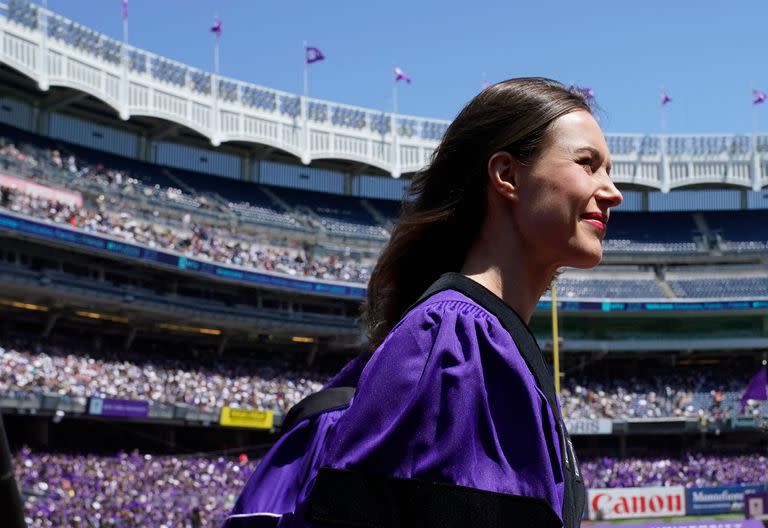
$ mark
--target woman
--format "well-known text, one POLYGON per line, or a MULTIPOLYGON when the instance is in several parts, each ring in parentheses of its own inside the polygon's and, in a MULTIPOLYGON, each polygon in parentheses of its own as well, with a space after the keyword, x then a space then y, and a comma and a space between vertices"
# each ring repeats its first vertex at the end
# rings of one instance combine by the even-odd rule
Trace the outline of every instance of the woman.
POLYGON ((548 79, 524 78, 502 82, 485 89, 464 108, 449 127, 428 168, 416 176, 402 215, 372 274, 365 306, 365 323, 373 353, 367 359, 350 406, 334 413, 317 437, 321 439, 295 510, 280 526, 579 526, 584 506, 584 490, 573 449, 562 421, 551 374, 527 325, 539 299, 560 267, 592 267, 599 263, 610 210, 623 200, 610 178, 611 159, 602 133, 583 96, 548 79))

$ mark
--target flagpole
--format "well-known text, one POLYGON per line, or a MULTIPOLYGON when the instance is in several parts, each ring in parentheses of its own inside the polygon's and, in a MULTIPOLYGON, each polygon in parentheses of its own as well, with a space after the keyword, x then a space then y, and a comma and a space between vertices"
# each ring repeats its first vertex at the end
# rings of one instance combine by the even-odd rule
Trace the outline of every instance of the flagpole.
POLYGON ((48 75, 48 47, 47 43, 48 37, 48 27, 49 23, 48 14, 48 4, 47 0, 42 0, 43 11, 38 13, 39 21, 42 32, 40 48, 40 62, 42 66, 40 73, 39 87, 46 92, 49 88, 48 75))
POLYGON ((752 123, 752 132, 753 138, 756 138, 757 136, 758 118, 756 104, 752 103, 751 105, 752 123))
POLYGON ((127 120, 129 115, 128 73, 130 69, 130 56, 127 48, 129 36, 128 27, 128 0, 121 0, 122 36, 121 64, 122 68, 121 91, 121 105, 120 116, 122 120, 127 120))
POLYGON ((214 31, 215 36, 213 53, 214 67, 214 72, 211 78, 211 93, 213 100, 213 137, 212 142, 215 146, 219 146, 220 128, 219 99, 218 91, 219 87, 219 83, 218 79, 220 70, 220 46, 221 24, 217 13, 215 19, 215 26, 218 30, 214 31))
POLYGON ((397 78, 395 77, 393 84, 392 102, 392 106, 393 120, 395 115, 397 114, 397 78))
MULTIPOLYGON (((128 22, 127 9, 123 14, 122 18, 123 20, 122 28, 123 32, 123 44, 126 45, 128 44, 128 22)), ((126 5, 127 7, 127 4, 123 4, 126 5)))
POLYGON ((308 72, 307 49, 307 41, 303 41, 303 93, 305 98, 308 98, 309 88, 308 72))
POLYGON ((553 355, 554 385, 557 397, 560 398, 560 369, 559 346, 558 310, 557 307, 557 290, 556 281, 554 278, 551 283, 551 307, 553 355))
POLYGON ((393 164, 394 168, 393 173, 394 177, 399 178, 400 174, 399 152, 398 137, 397 124, 396 117, 398 109, 397 104, 397 86, 398 80, 395 74, 393 81, 392 104, 392 130, 393 138, 392 142, 393 148, 393 164))
MULTIPOLYGON (((753 172, 752 185, 754 191, 759 191, 761 187, 761 180, 760 175, 761 171, 760 166, 760 160, 758 152, 757 131, 757 104, 753 101, 751 101, 752 141, 753 152, 752 167, 753 172)), ((754 83, 752 83, 751 92, 754 95, 754 83)))
POLYGON ((301 105, 304 128, 304 153, 302 157, 303 164, 309 164, 310 158, 310 151, 311 141, 309 127, 309 103, 308 99, 309 87, 308 73, 307 46, 307 41, 303 41, 303 100, 301 105))
POLYGON ((216 35, 214 43, 214 72, 217 77, 219 74, 219 37, 220 36, 216 35))

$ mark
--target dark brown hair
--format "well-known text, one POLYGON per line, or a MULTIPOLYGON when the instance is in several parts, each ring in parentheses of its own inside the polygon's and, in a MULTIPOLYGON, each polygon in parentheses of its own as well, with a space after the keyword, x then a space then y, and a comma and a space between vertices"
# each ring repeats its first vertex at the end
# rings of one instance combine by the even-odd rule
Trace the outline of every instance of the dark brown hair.
POLYGON ((543 78, 517 78, 494 84, 481 92, 464 107, 448 128, 427 168, 415 175, 403 205, 403 211, 372 273, 368 286, 363 316, 371 351, 375 349, 418 297, 444 272, 460 270, 470 246, 480 229, 486 210, 487 162, 493 154, 501 150, 507 151, 522 163, 528 163, 536 157, 555 119, 576 110, 591 111, 588 103, 578 90, 570 89, 556 81, 543 78))

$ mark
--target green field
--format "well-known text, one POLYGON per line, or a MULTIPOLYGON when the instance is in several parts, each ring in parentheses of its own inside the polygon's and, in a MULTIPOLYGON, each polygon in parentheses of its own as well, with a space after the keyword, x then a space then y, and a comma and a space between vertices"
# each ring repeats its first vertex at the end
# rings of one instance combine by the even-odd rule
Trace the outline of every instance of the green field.
POLYGON ((654 522, 699 522, 709 520, 740 520, 744 519, 744 513, 729 513, 727 514, 721 514, 701 516, 679 516, 638 519, 609 520, 599 521, 583 521, 581 526, 588 526, 592 524, 613 524, 617 525, 636 524, 640 524, 654 522))

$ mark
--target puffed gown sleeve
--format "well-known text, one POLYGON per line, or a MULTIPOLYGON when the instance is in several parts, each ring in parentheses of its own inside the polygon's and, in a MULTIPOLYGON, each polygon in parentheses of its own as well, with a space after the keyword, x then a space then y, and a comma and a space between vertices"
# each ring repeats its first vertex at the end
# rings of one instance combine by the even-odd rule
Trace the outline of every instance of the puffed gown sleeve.
POLYGON ((542 499, 557 517, 562 519, 564 479, 555 417, 512 338, 495 317, 477 304, 455 292, 444 292, 433 297, 407 314, 372 355, 361 376, 357 392, 350 406, 326 438, 320 466, 364 475, 408 479, 453 485, 500 494, 542 499))

